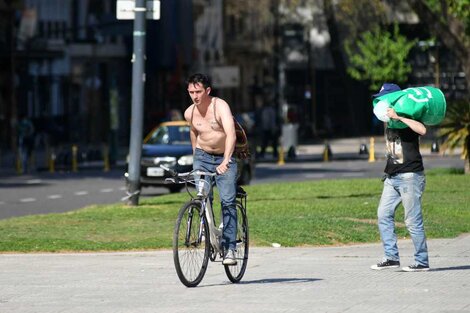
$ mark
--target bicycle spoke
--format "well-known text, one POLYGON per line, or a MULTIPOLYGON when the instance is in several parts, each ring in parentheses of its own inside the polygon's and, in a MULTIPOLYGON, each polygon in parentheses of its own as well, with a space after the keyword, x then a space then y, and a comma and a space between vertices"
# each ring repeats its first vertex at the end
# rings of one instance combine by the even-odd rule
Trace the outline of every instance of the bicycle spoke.
POLYGON ((190 202, 180 210, 179 215, 175 229, 173 247, 175 266, 180 280, 187 286, 191 287, 195 286, 202 280, 207 266, 209 250, 207 245, 206 240, 202 240, 203 236, 207 238, 206 230, 201 228, 204 222, 200 214, 200 204, 190 202))
POLYGON ((241 205, 242 204, 237 204, 238 223, 237 230, 237 234, 235 256, 237 260, 237 264, 233 266, 225 266, 225 270, 228 278, 235 283, 240 281, 243 276, 246 269, 248 258, 248 252, 249 248, 248 243, 248 223, 245 210, 241 205))

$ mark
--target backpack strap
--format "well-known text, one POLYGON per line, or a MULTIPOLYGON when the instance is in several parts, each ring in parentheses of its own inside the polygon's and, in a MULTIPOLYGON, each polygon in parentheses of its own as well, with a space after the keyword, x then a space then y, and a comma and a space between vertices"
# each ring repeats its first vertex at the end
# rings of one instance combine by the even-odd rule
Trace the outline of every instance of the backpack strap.
POLYGON ((213 112, 214 110, 214 119, 221 128, 223 129, 223 127, 219 122, 217 119, 216 112, 216 103, 217 97, 212 98, 214 99, 213 112))
POLYGON ((193 108, 191 112, 190 124, 191 130, 193 127, 193 118, 195 107, 196 107, 194 103, 193 104, 193 108))

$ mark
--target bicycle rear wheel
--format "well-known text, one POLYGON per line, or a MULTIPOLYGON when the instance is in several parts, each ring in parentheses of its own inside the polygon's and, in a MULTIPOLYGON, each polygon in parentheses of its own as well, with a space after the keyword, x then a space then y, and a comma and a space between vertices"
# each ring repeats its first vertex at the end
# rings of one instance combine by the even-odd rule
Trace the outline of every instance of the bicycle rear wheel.
POLYGON ((227 276, 231 282, 235 283, 239 282, 242 278, 245 272, 248 260, 249 244, 249 235, 248 222, 246 213, 246 209, 243 207, 241 203, 237 201, 237 232, 236 247, 235 256, 237 260, 237 264, 233 266, 225 265, 225 271, 227 276))
POLYGON ((188 287, 195 287, 201 282, 205 274, 209 260, 210 248, 209 233, 205 217, 202 213, 201 202, 191 201, 183 206, 179 211, 177 220, 175 226, 173 240, 173 256, 176 272, 181 282, 188 287))

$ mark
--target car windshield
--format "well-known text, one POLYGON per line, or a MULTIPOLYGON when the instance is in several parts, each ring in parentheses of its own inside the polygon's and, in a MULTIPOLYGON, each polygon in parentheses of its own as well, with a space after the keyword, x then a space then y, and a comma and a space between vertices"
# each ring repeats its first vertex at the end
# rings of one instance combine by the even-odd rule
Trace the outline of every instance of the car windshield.
POLYGON ((186 124, 182 126, 163 126, 159 127, 154 131, 153 131, 151 135, 146 142, 146 144, 190 144, 190 128, 186 124))

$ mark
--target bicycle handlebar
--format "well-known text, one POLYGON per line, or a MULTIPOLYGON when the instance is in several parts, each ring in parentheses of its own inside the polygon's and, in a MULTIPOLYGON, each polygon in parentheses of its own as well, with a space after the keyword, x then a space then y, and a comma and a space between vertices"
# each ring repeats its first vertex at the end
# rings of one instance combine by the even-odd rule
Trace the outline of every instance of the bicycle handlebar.
POLYGON ((167 178, 165 179, 165 183, 169 184, 184 183, 188 180, 191 175, 208 176, 213 177, 219 174, 215 172, 208 172, 199 170, 195 170, 188 172, 183 173, 179 173, 163 165, 160 165, 160 168, 164 169, 164 170, 169 172, 173 177, 171 178, 167 178))

